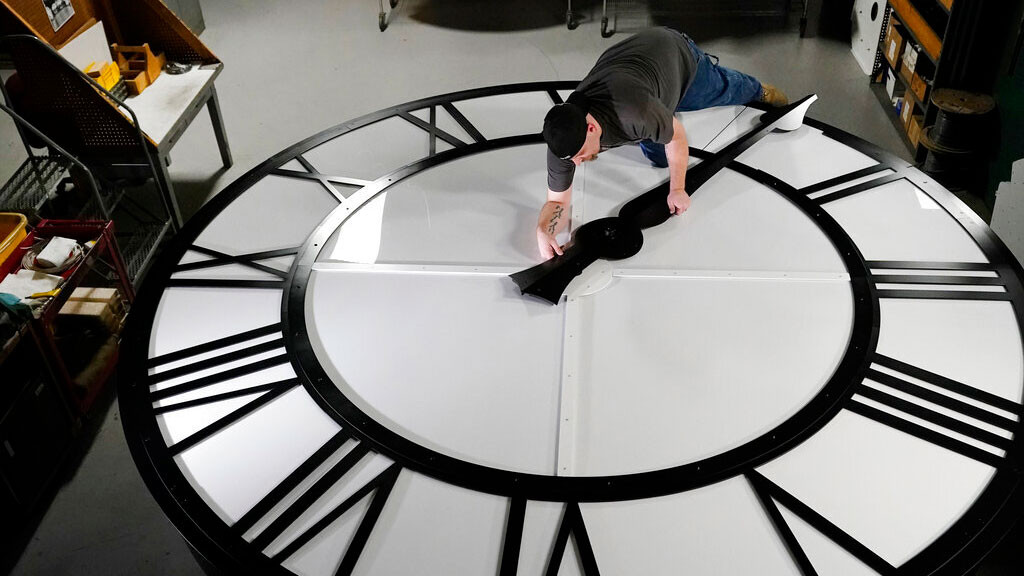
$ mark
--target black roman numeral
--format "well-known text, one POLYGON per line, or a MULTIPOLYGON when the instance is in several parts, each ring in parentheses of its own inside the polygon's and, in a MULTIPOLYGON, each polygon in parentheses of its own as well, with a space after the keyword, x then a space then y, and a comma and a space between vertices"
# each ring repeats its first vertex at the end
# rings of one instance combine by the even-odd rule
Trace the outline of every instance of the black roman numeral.
MULTIPOLYGON (((287 355, 283 350, 278 355, 191 380, 185 381, 150 393, 151 401, 164 400, 191 391, 280 365, 290 363, 287 355)), ((177 378, 182 378, 200 371, 210 369, 284 347, 283 336, 267 342, 251 345, 241 349, 223 353, 208 359, 191 363, 185 366, 150 375, 147 379, 147 384, 151 385, 177 378)), ((217 350, 276 333, 281 333, 282 325, 278 323, 231 336, 166 355, 150 359, 146 365, 152 368, 217 350)))
MULTIPOLYGON (((904 174, 896 173, 887 175, 865 182, 847 187, 824 195, 813 200, 820 205, 847 197, 894 182, 905 178, 904 174)), ((808 194, 828 188, 872 173, 863 170, 802 189, 801 191, 808 194), (832 182, 830 186, 823 185, 832 182)), ((879 172, 889 167, 881 166, 879 172)))
POLYGON ((178 442, 168 446, 169 455, 175 456, 192 447, 262 407, 299 384, 298 379, 292 379, 275 383, 264 393, 255 399, 178 442))
POLYGON ((188 249, 212 257, 211 259, 187 264, 180 264, 174 268, 174 272, 181 272, 201 269, 214 268, 231 264, 240 264, 278 277, 283 279, 287 278, 288 272, 258 263, 260 260, 288 256, 295 256, 298 252, 299 248, 291 248, 244 254, 235 256, 214 250, 194 245, 188 249))
POLYGON ((460 126, 468 134, 473 138, 476 143, 487 141, 476 127, 450 102, 445 102, 442 106, 460 126))
MULTIPOLYGON (((282 563, 331 525, 359 502, 373 493, 368 510, 362 519, 336 573, 350 574, 367 542, 388 498, 401 470, 399 464, 392 464, 290 542, 273 557, 274 562, 282 563)), ((262 549, 270 545, 362 460, 370 453, 366 444, 359 442, 342 459, 317 480, 252 540, 252 544, 262 549)), ((319 467, 348 443, 354 442, 341 430, 273 489, 234 524, 232 528, 238 535, 242 535, 254 526, 319 467)))
POLYGON ((398 116, 427 132, 430 137, 430 156, 436 152, 436 139, 438 138, 457 148, 466 146, 465 142, 441 129, 436 124, 436 107, 431 106, 429 110, 430 114, 430 121, 427 122, 407 112, 399 112, 398 116))
POLYGON ((894 574, 897 569, 867 547, 811 508, 756 471, 750 471, 746 476, 759 500, 765 509, 804 576, 816 576, 817 573, 776 505, 776 501, 868 566, 883 576, 894 574))
MULTIPOLYGON (((1003 468, 1009 465, 1007 459, 951 436, 947 432, 954 432, 993 448, 1009 452, 1012 448, 1012 441, 1002 436, 980 428, 960 418, 945 415, 910 400, 898 397, 885 390, 861 383, 846 409, 906 433, 996 468, 1003 468), (859 401, 858 396, 872 400, 904 414, 910 415, 934 425, 939 429, 921 425, 900 416, 859 401)), ((1017 431, 1019 422, 989 410, 875 369, 869 369, 865 378, 890 390, 898 391, 920 400, 948 409, 965 418, 971 418, 1012 433, 1017 431)), ((876 364, 994 408, 1009 412, 1021 417, 1022 407, 1011 401, 877 353, 873 359, 876 364)))
POLYGON ((507 520, 500 566, 499 576, 515 576, 517 572, 525 517, 526 501, 520 497, 511 501, 507 520))
POLYGON ((364 187, 372 183, 371 181, 347 177, 322 174, 306 159, 300 154, 294 159, 302 165, 306 172, 280 168, 272 170, 271 174, 275 175, 319 182, 325 190, 337 199, 340 204, 356 189, 364 187), (338 185, 348 188, 348 196, 338 189, 338 185))
POLYGON ((564 556, 570 534, 573 536, 582 564, 583 573, 587 576, 599 576, 599 571, 595 556, 578 503, 568 502, 566 506, 560 526, 556 535, 553 549, 545 572, 545 576, 556 576, 564 556))
POLYGON ((238 264, 277 277, 277 280, 222 279, 214 278, 170 278, 166 286, 181 287, 275 288, 283 290, 284 284, 288 277, 288 272, 259 263, 258 261, 285 256, 295 256, 298 252, 299 248, 291 248, 236 255, 231 255, 211 249, 193 245, 189 249, 198 253, 213 257, 208 260, 179 265, 174 268, 174 273, 215 268, 231 264, 238 264))
POLYGON ((989 264, 980 263, 895 261, 866 261, 868 268, 872 269, 872 279, 877 284, 908 285, 904 288, 894 289, 878 289, 878 297, 883 298, 1010 301, 1010 296, 996 268, 989 264), (925 275, 907 274, 884 274, 885 269, 923 270, 934 271, 934 273, 925 275), (949 274, 955 271, 970 271, 991 272, 992 276, 961 276, 949 274), (967 286, 975 289, 959 290, 942 289, 942 286, 967 286), (999 286, 1001 291, 987 291, 979 287, 999 286), (923 289, 914 285, 936 286, 936 289, 923 289))
MULTIPOLYGON (((151 375, 145 380, 149 386, 174 379, 183 378, 183 382, 149 393, 152 401, 166 400, 181 394, 287 363, 288 359, 284 352, 275 356, 202 377, 188 380, 189 375, 283 348, 285 343, 282 336, 269 341, 251 345, 151 375)), ((268 383, 154 408, 154 414, 158 415, 259 393, 258 397, 182 440, 168 447, 172 456, 190 448, 270 402, 299 384, 297 377, 268 383)), ((148 359, 147 368, 154 368, 279 333, 283 326, 279 323, 248 331, 172 353, 148 359)))
POLYGON ((225 279, 175 279, 171 278, 165 284, 166 287, 214 288, 242 288, 265 289, 282 289, 284 285, 284 281, 225 279))
POLYGON ((839 176, 808 186, 802 188, 797 191, 801 194, 806 195, 815 193, 863 178, 869 176, 890 170, 889 166, 881 163, 839 176))

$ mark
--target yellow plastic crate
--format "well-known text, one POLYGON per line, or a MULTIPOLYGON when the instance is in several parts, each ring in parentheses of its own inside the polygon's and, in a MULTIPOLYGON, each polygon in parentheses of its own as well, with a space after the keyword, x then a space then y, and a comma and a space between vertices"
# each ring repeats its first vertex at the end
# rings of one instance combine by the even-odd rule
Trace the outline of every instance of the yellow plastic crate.
POLYGON ((27 235, 27 220, 24 215, 16 213, 0 213, 0 264, 2 264, 18 247, 27 235))

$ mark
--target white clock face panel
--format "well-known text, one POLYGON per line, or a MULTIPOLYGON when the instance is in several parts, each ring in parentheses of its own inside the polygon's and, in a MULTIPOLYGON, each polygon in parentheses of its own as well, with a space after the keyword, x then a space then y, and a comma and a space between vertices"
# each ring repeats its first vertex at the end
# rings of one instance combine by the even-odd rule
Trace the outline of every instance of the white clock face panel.
MULTIPOLYGON (((676 466, 718 454, 755 438, 788 419, 826 384, 847 350, 853 315, 849 277, 828 237, 792 203, 758 182, 732 172, 718 175, 702 192, 709 200, 651 235, 649 251, 612 265, 608 287, 558 307, 521 296, 507 274, 535 263, 536 246, 529 229, 538 206, 528 182, 543 181, 543 144, 499 150, 442 164, 392 186, 347 218, 317 258, 304 311, 318 360, 348 399, 394 431, 456 458, 505 469, 538 474, 598 476, 634 473, 676 466), (768 219, 783 229, 761 227, 761 237, 746 233, 768 219), (572 393, 561 391, 562 377, 580 382, 572 393), (560 417, 561 406, 575 404, 575 417, 560 417)), ((622 189, 645 190, 663 181, 666 172, 643 166, 627 151, 611 150, 581 171, 574 200, 585 218, 613 216, 624 202, 622 189)))
MULTIPOLYGON (((909 574, 966 572, 1015 519, 1020 507, 1020 417, 1024 385, 1020 269, 977 218, 926 176, 884 153, 818 122, 767 135, 698 188, 689 212, 643 232, 644 248, 630 259, 596 262, 571 284, 558 306, 521 294, 508 275, 538 263, 533 230, 544 187, 543 144, 536 133, 549 106, 565 97, 571 82, 489 88, 411 103, 326 130, 257 167, 204 208, 152 272, 131 315, 121 396, 126 433, 141 472, 170 518, 202 555, 227 571, 291 574, 909 574)), ((615 215, 628 200, 659 185, 668 173, 646 165, 635 146, 605 152, 576 172, 571 226, 615 215)), ((708 161, 760 126, 761 109, 729 107, 684 114, 693 165, 708 161)))

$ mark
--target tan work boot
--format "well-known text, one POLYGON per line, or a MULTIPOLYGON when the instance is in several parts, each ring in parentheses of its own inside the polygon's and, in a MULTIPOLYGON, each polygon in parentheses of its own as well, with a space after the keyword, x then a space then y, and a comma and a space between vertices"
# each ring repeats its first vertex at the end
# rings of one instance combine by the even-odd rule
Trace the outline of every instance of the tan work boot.
POLYGON ((786 95, 780 90, 771 84, 762 83, 762 91, 760 101, 768 104, 774 107, 779 107, 788 105, 789 101, 786 95))

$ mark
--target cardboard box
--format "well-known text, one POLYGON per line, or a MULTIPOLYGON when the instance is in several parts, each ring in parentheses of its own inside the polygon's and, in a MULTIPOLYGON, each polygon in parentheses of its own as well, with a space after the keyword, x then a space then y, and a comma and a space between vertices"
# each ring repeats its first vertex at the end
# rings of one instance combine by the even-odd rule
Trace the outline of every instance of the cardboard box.
POLYGON ((70 300, 58 312, 58 321, 65 325, 69 323, 92 325, 101 325, 112 334, 117 334, 120 330, 120 318, 109 306, 101 302, 94 302, 70 300))
POLYGON ((896 69, 903 54, 906 42, 905 43, 902 26, 896 19, 890 19, 890 24, 887 30, 884 43, 884 50, 886 59, 893 68, 896 69))
POLYGON ((918 147, 920 139, 924 117, 922 114, 914 114, 911 118, 907 130, 908 137, 912 145, 915 149, 918 147))
POLYGON ((904 98, 903 105, 900 111, 900 117, 905 130, 909 133, 909 127, 915 108, 914 101, 910 98, 904 98))
POLYGON ((929 86, 925 80, 915 72, 912 72, 912 75, 910 87, 911 92, 917 97, 918 101, 923 103, 926 102, 926 98, 929 86))
POLYGON ((894 97, 895 88, 896 84, 896 77, 892 69, 886 69, 886 87, 887 93, 890 99, 894 97))
POLYGON ((903 63, 906 67, 908 72, 912 74, 915 71, 920 51, 920 47, 915 44, 908 44, 903 54, 903 63))
POLYGON ((69 300, 76 301, 98 302, 106 304, 115 310, 119 309, 121 305, 118 289, 114 288, 86 287, 75 288, 69 300))

